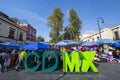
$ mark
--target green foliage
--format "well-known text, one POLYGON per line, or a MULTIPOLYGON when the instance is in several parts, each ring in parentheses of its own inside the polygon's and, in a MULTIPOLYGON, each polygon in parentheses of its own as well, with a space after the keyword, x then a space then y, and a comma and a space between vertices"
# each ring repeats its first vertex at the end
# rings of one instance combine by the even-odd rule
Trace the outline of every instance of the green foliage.
POLYGON ((67 40, 72 40, 72 36, 70 35, 72 35, 71 31, 72 33, 72 28, 71 28, 67 26, 64 30, 64 39, 67 40))
POLYGON ((48 18, 48 25, 51 29, 50 35, 52 43, 53 42, 58 42, 60 38, 60 33, 63 29, 63 16, 64 16, 60 9, 61 8, 55 8, 52 15, 48 18))
POLYGON ((63 34, 59 34, 63 31, 63 16, 64 16, 60 9, 61 8, 55 8, 52 14, 48 19, 48 25, 51 29, 50 33, 49 34, 50 38, 51 36, 51 42, 54 43, 55 43, 61 40, 65 40, 69 39, 70 40, 74 40, 79 41, 79 37, 81 28, 82 27, 82 23, 74 9, 72 9, 69 11, 70 17, 69 18, 69 22, 70 24, 66 27, 65 28, 63 34))
POLYGON ((74 9, 72 9, 69 11, 70 17, 69 18, 70 26, 68 27, 70 27, 72 31, 71 30, 72 35, 71 33, 72 39, 73 40, 79 40, 79 36, 81 27, 82 27, 82 23, 74 9))

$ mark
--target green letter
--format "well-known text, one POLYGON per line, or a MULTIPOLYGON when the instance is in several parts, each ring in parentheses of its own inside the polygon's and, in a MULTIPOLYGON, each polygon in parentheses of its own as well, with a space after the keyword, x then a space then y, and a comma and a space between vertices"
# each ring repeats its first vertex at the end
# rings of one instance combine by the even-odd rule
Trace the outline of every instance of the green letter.
POLYGON ((66 72, 68 71, 67 65, 69 68, 71 73, 72 72, 73 72, 75 66, 75 71, 78 72, 80 72, 80 66, 79 53, 77 52, 72 52, 70 55, 70 59, 67 52, 63 52, 63 71, 66 72))
POLYGON ((82 66, 81 71, 84 72, 88 72, 88 70, 91 66, 91 68, 94 72, 98 72, 98 70, 93 63, 94 62, 92 62, 94 57, 96 53, 94 52, 87 51, 85 52, 81 52, 80 55, 82 58, 82 66))

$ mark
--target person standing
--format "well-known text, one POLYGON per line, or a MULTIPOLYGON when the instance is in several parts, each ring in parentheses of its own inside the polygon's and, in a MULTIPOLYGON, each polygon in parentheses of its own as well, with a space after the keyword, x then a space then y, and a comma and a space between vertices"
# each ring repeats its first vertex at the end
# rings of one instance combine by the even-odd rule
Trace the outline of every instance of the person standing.
POLYGON ((0 73, 2 73, 3 65, 4 64, 1 54, 0 56, 0 73))
POLYGON ((10 63, 10 56, 7 52, 6 50, 3 50, 2 54, 0 55, 2 55, 3 63, 4 63, 3 66, 3 71, 6 72, 8 67, 9 67, 10 63))
POLYGON ((10 55, 11 59, 11 64, 10 62, 11 66, 14 66, 16 61, 18 57, 18 49, 14 48, 11 53, 10 55))
POLYGON ((19 55, 18 59, 19 59, 18 63, 16 67, 16 71, 18 71, 18 69, 22 64, 23 66, 24 61, 24 57, 25 58, 27 54, 26 50, 22 50, 19 55))

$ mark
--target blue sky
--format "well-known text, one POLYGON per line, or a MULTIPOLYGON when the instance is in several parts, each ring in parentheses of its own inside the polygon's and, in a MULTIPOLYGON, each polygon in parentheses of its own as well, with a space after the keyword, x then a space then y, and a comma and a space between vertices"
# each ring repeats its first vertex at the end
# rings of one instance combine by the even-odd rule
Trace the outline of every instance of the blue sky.
POLYGON ((93 31, 98 31, 97 20, 99 17, 103 17, 104 19, 104 24, 100 23, 101 27, 101 28, 114 26, 115 25, 120 24, 120 0, 1 0, 0 3, 0 11, 4 12, 6 14, 10 17, 15 17, 21 20, 27 20, 37 31, 37 36, 41 36, 44 37, 45 41, 49 41, 50 40, 49 33, 50 29, 47 25, 47 20, 46 20, 53 12, 54 8, 59 7, 64 14, 64 26, 65 26, 69 25, 68 21, 69 15, 68 13, 70 9, 74 9, 77 13, 83 24, 82 23, 82 28, 81 32, 84 33, 89 33, 93 31))

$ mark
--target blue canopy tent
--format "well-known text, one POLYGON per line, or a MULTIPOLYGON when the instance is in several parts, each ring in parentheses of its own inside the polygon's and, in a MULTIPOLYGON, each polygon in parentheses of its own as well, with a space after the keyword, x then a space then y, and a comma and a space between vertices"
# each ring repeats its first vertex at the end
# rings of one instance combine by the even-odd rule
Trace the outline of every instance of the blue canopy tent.
POLYGON ((111 44, 115 42, 116 41, 114 41, 111 39, 101 39, 95 42, 101 44, 99 45, 104 44, 111 44))
POLYGON ((41 41, 43 42, 26 42, 24 45, 32 43, 40 43, 50 46, 50 43, 45 42, 41 41))
POLYGON ((63 41, 59 41, 59 42, 54 45, 56 46, 66 46, 75 45, 77 42, 70 40, 61 40, 63 41))
POLYGON ((80 45, 86 42, 84 41, 80 41, 76 43, 76 45, 80 45))
POLYGON ((99 44, 95 42, 85 42, 80 45, 82 46, 99 46, 99 44))
POLYGON ((20 47, 20 49, 29 50, 36 50, 45 49, 49 49, 49 45, 46 44, 42 42, 43 43, 39 42, 31 42, 29 43, 28 43, 20 47))
POLYGON ((116 41, 115 43, 111 44, 111 47, 120 48, 120 40, 116 41))
POLYGON ((0 46, 3 47, 14 47, 19 48, 21 45, 15 42, 3 42, 5 43, 0 43, 0 46))
POLYGON ((39 42, 45 44, 49 46, 50 46, 50 44, 46 42, 39 42))

